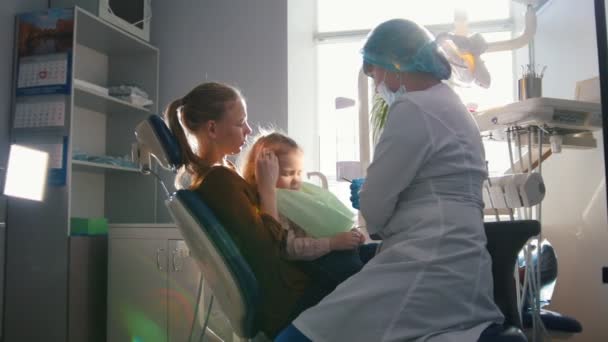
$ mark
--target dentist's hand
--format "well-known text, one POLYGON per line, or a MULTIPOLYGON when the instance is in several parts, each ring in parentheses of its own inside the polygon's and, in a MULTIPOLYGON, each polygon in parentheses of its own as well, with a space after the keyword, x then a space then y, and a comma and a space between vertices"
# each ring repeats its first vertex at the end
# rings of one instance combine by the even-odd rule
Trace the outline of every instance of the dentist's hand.
POLYGON ((352 206, 352 207, 356 209, 360 209, 359 196, 359 192, 362 186, 365 181, 365 178, 358 178, 352 180, 350 187, 351 194, 350 198, 352 206))

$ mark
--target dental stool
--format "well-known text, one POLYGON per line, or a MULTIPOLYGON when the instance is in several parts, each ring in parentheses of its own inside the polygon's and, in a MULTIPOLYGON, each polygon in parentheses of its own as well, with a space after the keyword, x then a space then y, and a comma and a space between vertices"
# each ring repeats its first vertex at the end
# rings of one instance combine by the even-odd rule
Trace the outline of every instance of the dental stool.
POLYGON ((530 237, 540 234, 540 222, 531 220, 522 220, 520 221, 488 222, 484 223, 485 231, 487 238, 487 248, 492 259, 492 270, 494 286, 494 299, 505 318, 503 326, 493 325, 486 329, 482 334, 477 342, 526 342, 527 340, 521 329, 522 325, 518 311, 517 292, 514 276, 514 269, 518 254, 530 237))
MULTIPOLYGON (((248 264, 228 234, 211 211, 197 194, 189 190, 179 190, 170 196, 167 191, 168 198, 165 202, 173 219, 181 233, 193 258, 197 263, 206 284, 211 290, 215 299, 231 325, 234 333, 238 339, 250 339, 256 336, 259 330, 256 324, 255 309, 260 300, 257 281, 248 264)), ((137 148, 135 157, 142 167, 144 173, 153 173, 151 166, 151 156, 153 156, 163 168, 175 171, 181 166, 181 154, 177 141, 160 116, 152 115, 136 127, 137 148)))

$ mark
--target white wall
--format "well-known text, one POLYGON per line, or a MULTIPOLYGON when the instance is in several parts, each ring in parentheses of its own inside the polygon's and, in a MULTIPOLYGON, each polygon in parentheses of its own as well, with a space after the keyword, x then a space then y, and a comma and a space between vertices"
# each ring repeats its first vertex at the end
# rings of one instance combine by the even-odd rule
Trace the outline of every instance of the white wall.
POLYGON ((175 0, 169 1, 153 1, 152 43, 160 49, 160 108, 164 109, 171 100, 182 96, 195 86, 207 80, 225 82, 239 87, 247 99, 250 122, 255 125, 261 123, 272 123, 283 130, 287 130, 287 2, 282 0, 175 0))
MULTIPOLYGON (((583 325, 583 333, 574 337, 571 341, 608 341, 608 284, 602 284, 601 268, 608 265, 608 226, 602 137, 601 133, 595 133, 599 148, 588 150, 564 150, 562 154, 552 155, 543 165, 543 176, 548 190, 543 205, 542 225, 544 234, 555 247, 559 263, 559 273, 551 309, 577 318, 583 325)), ((535 41, 535 56, 537 64, 548 66, 543 83, 543 96, 570 99, 574 99, 575 82, 599 75, 598 66, 593 0, 552 0, 542 9, 538 17, 538 29, 535 41)), ((527 54, 520 51, 518 64, 527 64, 527 54)))
MULTIPOLYGON (((160 0, 152 2, 153 17, 152 21, 151 38, 152 44, 158 47, 160 51, 159 111, 163 111, 166 106, 173 100, 184 95, 195 86, 206 81, 215 81, 227 83, 238 87, 246 98, 248 107, 249 122, 254 129, 260 125, 267 127, 271 125, 284 131, 288 130, 287 105, 287 2, 282 0, 160 0)), ((158 201, 159 210, 157 220, 161 222, 172 222, 162 200, 158 201)), ((168 172, 160 172, 166 184, 171 188, 174 176, 168 172)))

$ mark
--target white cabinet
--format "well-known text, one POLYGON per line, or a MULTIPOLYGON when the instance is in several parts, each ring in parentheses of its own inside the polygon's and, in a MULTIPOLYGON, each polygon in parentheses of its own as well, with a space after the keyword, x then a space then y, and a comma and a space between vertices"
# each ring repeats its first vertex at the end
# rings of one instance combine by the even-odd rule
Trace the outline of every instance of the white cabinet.
MULTIPOLYGON (((109 243, 108 290, 108 320, 107 341, 158 341, 183 342, 188 341, 192 327, 197 341, 201 331, 202 316, 194 323, 200 277, 200 272, 194 260, 190 257, 188 249, 177 228, 167 225, 111 225, 110 230, 109 243)), ((228 323, 217 308, 213 311, 208 327, 228 342, 231 338, 231 332, 228 323)), ((200 308, 201 313, 207 308, 200 308)))

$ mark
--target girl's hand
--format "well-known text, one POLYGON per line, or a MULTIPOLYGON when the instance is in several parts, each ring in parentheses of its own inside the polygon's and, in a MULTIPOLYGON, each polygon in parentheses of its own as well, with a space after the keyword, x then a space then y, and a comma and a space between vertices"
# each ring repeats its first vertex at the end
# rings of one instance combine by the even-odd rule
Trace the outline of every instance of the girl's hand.
POLYGON ((276 185, 279 173, 278 158, 272 151, 264 150, 258 156, 256 160, 256 181, 260 198, 260 209, 278 220, 279 219, 276 200, 276 185))
POLYGON ((276 155, 271 151, 267 149, 263 149, 257 157, 256 162, 256 179, 258 190, 261 193, 275 192, 276 184, 278 179, 279 171, 278 159, 276 155))
POLYGON ((366 237, 364 233, 358 228, 353 228, 352 227, 351 232, 354 232, 358 234, 360 239, 361 244, 365 243, 366 239, 366 237))
POLYGON ((360 235, 362 235, 360 232, 351 230, 351 231, 340 233, 331 237, 330 242, 330 250, 349 250, 357 248, 362 242, 360 235))

